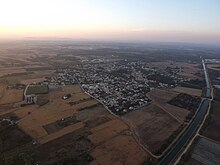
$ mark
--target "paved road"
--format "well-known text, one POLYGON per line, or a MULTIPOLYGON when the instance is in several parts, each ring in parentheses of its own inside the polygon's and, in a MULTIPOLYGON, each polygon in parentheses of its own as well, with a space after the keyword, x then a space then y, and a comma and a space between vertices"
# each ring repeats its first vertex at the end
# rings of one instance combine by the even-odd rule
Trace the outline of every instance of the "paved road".
MULTIPOLYGON (((182 136, 178 139, 176 143, 166 154, 160 161, 158 164, 161 165, 167 165, 171 163, 177 156, 181 150, 187 143, 191 138, 195 132, 196 132, 203 120, 208 110, 209 104, 211 103, 209 99, 203 99, 198 111, 193 120, 188 126, 182 136)), ((206 84, 206 97, 211 98, 211 86, 208 77, 208 73, 207 73, 204 61, 203 62, 202 60, 204 69, 206 84)))
POLYGON ((199 108, 200 108, 198 113, 197 113, 195 117, 191 123, 187 128, 183 134, 179 139, 175 145, 165 156, 159 163, 159 165, 166 165, 170 164, 170 163, 178 154, 185 144, 189 141, 192 136, 196 131, 200 125, 204 117, 207 112, 209 105, 210 101, 208 99, 204 99, 202 102, 202 103, 199 108))

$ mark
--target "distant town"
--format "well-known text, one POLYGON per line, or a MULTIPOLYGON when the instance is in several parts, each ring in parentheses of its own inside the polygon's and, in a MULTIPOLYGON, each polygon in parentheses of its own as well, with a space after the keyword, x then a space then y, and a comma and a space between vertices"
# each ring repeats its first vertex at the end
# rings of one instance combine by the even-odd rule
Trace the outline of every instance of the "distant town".
POLYGON ((81 88, 87 93, 96 99, 103 104, 112 112, 117 115, 122 115, 128 112, 150 104, 151 100, 147 97, 147 93, 155 88, 173 88, 177 86, 181 83, 189 81, 191 79, 185 78, 176 74, 181 71, 181 67, 169 68, 163 71, 149 67, 147 63, 139 61, 135 62, 129 62, 126 60, 114 62, 110 62, 102 60, 98 60, 91 63, 84 62, 75 68, 64 69, 60 69, 51 77, 50 77, 41 84, 52 86, 61 85, 65 86, 66 85, 80 84, 81 88))

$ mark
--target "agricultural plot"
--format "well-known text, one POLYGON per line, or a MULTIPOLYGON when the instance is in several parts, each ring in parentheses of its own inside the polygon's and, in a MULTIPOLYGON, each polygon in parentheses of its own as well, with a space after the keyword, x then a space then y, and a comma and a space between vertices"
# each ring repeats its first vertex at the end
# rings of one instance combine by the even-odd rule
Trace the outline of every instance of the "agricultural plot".
POLYGON ((175 130, 177 130, 180 125, 177 121, 155 104, 150 105, 142 108, 138 110, 125 115, 125 118, 130 122, 133 127, 134 125, 135 131, 136 133, 139 138, 140 142, 146 146, 149 150, 156 153, 160 148, 165 141, 169 138, 175 130))
POLYGON ((205 127, 202 133, 203 135, 212 139, 220 142, 220 130, 219 132, 220 125, 220 121, 219 123, 220 117, 220 102, 218 101, 213 101, 211 107, 211 113, 209 117, 205 127))
POLYGON ((204 164, 209 165, 219 165, 220 163, 220 143, 218 143, 208 140, 204 138, 200 138, 197 143, 194 149, 192 154, 192 158, 204 164))
POLYGON ((26 93, 27 95, 34 94, 47 94, 48 92, 49 91, 47 86, 32 85, 30 85, 27 89, 26 93))
MULTIPOLYGON (((19 147, 26 144, 31 142, 32 140, 32 138, 28 135, 25 133, 15 125, 9 125, 11 124, 7 121, 4 121, 0 120, 0 128, 2 132, 1 131, 0 141, 1 147, 0 145, 1 152, 4 152, 9 151, 17 147, 19 147)), ((0 161, 1 163, 1 158, 0 161)))
POLYGON ((149 95, 152 101, 163 110, 169 114, 171 116, 176 119, 179 123, 183 123, 184 122, 186 117, 189 113, 189 111, 183 108, 178 107, 167 103, 168 102, 174 98, 179 94, 177 91, 169 90, 164 90, 156 89, 152 91, 149 94, 149 95))
POLYGON ((20 82, 21 84, 25 84, 26 85, 34 83, 34 84, 37 83, 42 82, 46 79, 44 78, 32 78, 34 79, 30 79, 22 80, 20 82))
MULTIPOLYGON (((64 90, 53 90, 47 94, 48 98, 50 102, 43 106, 33 105, 18 108, 12 112, 19 118, 18 127, 22 129, 32 139, 38 142, 39 146, 30 147, 31 145, 24 146, 23 150, 35 155, 33 159, 30 156, 30 160, 39 160, 44 164, 48 164, 56 162, 62 163, 75 162, 86 164, 90 163, 93 164, 121 164, 125 163, 129 165, 132 164, 141 164, 148 155, 141 148, 131 135, 131 133, 128 126, 122 121, 109 114, 107 110, 95 100, 85 96, 76 86, 72 92, 72 93, 76 92, 76 96, 70 98, 77 104, 71 105, 69 104, 69 100, 64 100, 60 97, 65 94, 64 90), (85 100, 83 102, 79 101, 83 99, 85 100), (116 156, 116 153, 122 153, 116 156), (47 152, 43 152, 46 148, 47 152)), ((19 155, 19 149, 11 154, 14 161, 17 160, 17 155, 19 155)))
POLYGON ((7 68, 1 68, 0 71, 0 77, 7 76, 13 74, 20 74, 25 72, 25 69, 24 69, 20 67, 9 67, 7 68))
POLYGON ((209 69, 216 70, 220 71, 220 64, 207 64, 207 68, 209 69))
POLYGON ((200 97, 202 93, 202 90, 201 89, 197 89, 184 87, 176 87, 172 89, 174 90, 173 91, 180 93, 184 93, 189 95, 196 96, 200 97))
POLYGON ((136 144, 134 140, 131 136, 125 135, 118 135, 120 136, 116 136, 97 147, 93 150, 92 150, 90 154, 94 157, 94 161, 91 162, 91 165, 101 164, 102 165, 112 165, 110 164, 119 165, 125 164, 128 165, 140 165, 144 160, 147 157, 143 150, 138 146, 136 144))
POLYGON ((199 106, 200 102, 201 102, 201 98, 199 97, 188 95, 189 94, 180 93, 180 94, 168 102, 169 104, 182 108, 184 108, 190 111, 195 112, 199 106))
POLYGON ((95 127, 91 129, 92 134, 89 137, 89 139, 93 142, 91 143, 97 144, 102 142, 108 140, 117 135, 121 132, 128 129, 128 126, 123 123, 119 120, 112 120, 105 123, 95 127))
POLYGON ((2 95, 2 97, 0 97, 0 104, 7 104, 14 103, 22 101, 23 95, 23 90, 21 89, 7 89, 6 87, 2 87, 1 93, 2 95))
POLYGON ((179 75, 187 78, 195 79, 200 78, 202 78, 196 74, 202 71, 201 70, 198 66, 197 64, 193 64, 184 62, 165 61, 162 62, 153 62, 149 63, 149 66, 163 70, 167 69, 168 67, 173 68, 181 68, 180 72, 176 73, 179 75))

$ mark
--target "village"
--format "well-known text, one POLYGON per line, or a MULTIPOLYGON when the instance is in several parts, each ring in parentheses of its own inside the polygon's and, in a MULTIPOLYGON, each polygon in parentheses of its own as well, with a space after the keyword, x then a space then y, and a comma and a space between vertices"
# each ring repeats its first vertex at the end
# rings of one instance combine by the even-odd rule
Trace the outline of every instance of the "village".
POLYGON ((125 60, 124 61, 110 62, 97 61, 89 63, 83 63, 79 66, 74 68, 62 69, 57 70, 56 74, 55 74, 40 84, 50 86, 79 84, 84 92, 90 95, 107 107, 110 111, 117 115, 121 115, 125 114, 130 111, 138 109, 146 105, 150 104, 151 100, 147 97, 147 93, 155 88, 172 88, 178 86, 180 82, 188 81, 188 79, 177 76, 177 72, 181 72, 181 68, 176 67, 174 68, 167 68, 167 70, 160 70, 153 68, 148 67, 146 63, 140 61, 134 62, 129 62, 125 60))

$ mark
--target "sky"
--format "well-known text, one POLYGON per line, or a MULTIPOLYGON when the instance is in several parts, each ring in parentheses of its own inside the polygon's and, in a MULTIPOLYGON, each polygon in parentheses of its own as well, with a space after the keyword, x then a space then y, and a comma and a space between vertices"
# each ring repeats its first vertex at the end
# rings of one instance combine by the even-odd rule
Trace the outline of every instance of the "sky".
POLYGON ((158 41, 169 41, 214 42, 220 42, 220 0, 0 0, 0 39, 33 37, 42 38, 59 38, 113 40, 158 41))

